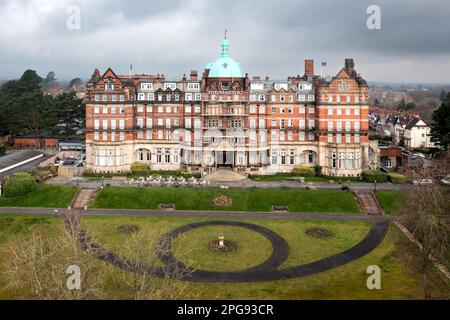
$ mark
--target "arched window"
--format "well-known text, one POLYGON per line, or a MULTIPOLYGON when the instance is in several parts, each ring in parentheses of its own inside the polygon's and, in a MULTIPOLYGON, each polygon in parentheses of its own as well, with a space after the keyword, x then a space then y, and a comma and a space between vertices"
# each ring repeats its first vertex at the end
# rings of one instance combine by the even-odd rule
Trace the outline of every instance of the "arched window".
POLYGON ((142 148, 141 148, 136 151, 136 158, 137 162, 150 162, 151 160, 151 154, 150 150, 142 148))
POLYGON ((317 154, 315 151, 309 150, 307 150, 303 152, 303 157, 301 157, 301 162, 304 161, 304 163, 309 164, 316 164, 317 162, 317 154))

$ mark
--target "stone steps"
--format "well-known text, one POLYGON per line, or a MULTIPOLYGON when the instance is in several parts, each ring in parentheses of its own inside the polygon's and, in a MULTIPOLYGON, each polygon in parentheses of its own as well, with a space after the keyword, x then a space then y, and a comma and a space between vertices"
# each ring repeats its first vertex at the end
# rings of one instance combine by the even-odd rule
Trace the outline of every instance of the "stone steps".
POLYGON ((364 214, 371 215, 382 215, 382 210, 379 205, 377 200, 374 195, 373 192, 355 192, 358 202, 364 213, 364 214))
POLYGON ((95 189, 81 189, 77 194, 72 206, 74 208, 83 208, 88 207, 92 199, 94 199, 96 191, 95 189))

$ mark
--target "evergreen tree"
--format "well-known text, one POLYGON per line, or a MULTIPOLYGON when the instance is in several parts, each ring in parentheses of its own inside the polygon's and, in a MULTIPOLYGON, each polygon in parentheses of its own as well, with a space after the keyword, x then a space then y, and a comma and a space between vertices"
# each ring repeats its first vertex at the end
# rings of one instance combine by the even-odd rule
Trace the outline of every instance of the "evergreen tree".
POLYGON ((62 126, 63 130, 62 134, 67 141, 70 136, 74 134, 78 128, 84 128, 85 116, 85 105, 83 102, 83 100, 76 97, 75 93, 64 93, 54 98, 54 104, 53 106, 56 117, 58 120, 58 124, 62 126))
POLYGON ((439 100, 442 102, 443 100, 444 102, 444 98, 445 99, 447 95, 445 91, 443 89, 440 94, 439 100))
POLYGON ((439 108, 434 111, 432 115, 433 121, 431 125, 431 140, 445 149, 447 149, 450 143, 450 91, 446 96, 439 108))
POLYGON ((55 87, 59 86, 59 84, 56 79, 55 74, 53 71, 50 71, 47 75, 45 79, 42 82, 44 88, 48 88, 55 87))

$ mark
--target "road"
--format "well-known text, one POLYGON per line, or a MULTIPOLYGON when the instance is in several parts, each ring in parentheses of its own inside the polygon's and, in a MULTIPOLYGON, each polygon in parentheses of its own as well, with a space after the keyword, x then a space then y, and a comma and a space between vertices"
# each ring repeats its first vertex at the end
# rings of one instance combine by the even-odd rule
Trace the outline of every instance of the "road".
MULTIPOLYGON (((395 216, 378 216, 354 214, 324 213, 304 213, 300 212, 280 213, 275 213, 271 212, 265 213, 238 212, 232 211, 188 211, 176 210, 172 211, 154 210, 140 210, 118 209, 90 209, 86 210, 80 209, 72 209, 73 212, 80 213, 83 217, 84 215, 101 216, 131 216, 167 217, 170 218, 174 217, 195 218, 222 219, 236 219, 240 218, 251 219, 287 219, 310 220, 326 220, 349 221, 367 221, 371 222, 386 221, 394 221, 399 217, 395 216)), ((0 213, 19 214, 54 215, 60 216, 66 212, 67 208, 15 208, 1 207, 0 213)))

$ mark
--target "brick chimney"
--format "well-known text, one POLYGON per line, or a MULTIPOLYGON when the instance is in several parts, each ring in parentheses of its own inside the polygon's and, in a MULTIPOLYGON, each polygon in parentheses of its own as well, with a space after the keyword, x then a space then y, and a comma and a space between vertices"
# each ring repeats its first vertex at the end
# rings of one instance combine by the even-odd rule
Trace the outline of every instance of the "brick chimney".
POLYGON ((353 58, 348 58, 346 59, 345 60, 345 68, 349 74, 350 75, 352 75, 354 70, 354 63, 353 58))
POLYGON ((306 59, 305 62, 305 76, 309 77, 310 76, 314 76, 314 60, 310 59, 306 59))
POLYGON ((198 79, 198 75, 196 70, 192 70, 190 74, 190 80, 195 81, 199 80, 198 79))

